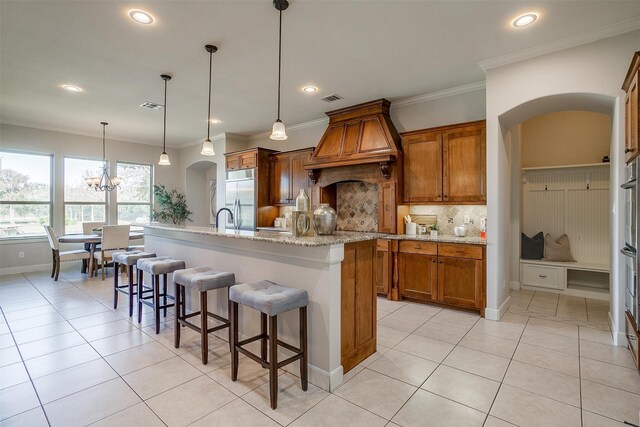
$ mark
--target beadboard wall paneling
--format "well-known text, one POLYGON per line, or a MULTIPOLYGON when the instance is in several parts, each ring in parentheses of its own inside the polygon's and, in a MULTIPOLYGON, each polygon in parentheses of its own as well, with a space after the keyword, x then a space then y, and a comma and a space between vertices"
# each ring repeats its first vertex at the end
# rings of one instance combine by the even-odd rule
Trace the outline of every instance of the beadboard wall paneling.
POLYGON ((573 255, 579 261, 607 264, 609 257, 610 239, 609 222, 610 218, 609 185, 609 168, 604 166, 577 168, 563 168, 540 170, 528 170, 523 173, 522 231, 530 236, 540 231, 551 234, 555 238, 566 233, 569 238, 573 255))

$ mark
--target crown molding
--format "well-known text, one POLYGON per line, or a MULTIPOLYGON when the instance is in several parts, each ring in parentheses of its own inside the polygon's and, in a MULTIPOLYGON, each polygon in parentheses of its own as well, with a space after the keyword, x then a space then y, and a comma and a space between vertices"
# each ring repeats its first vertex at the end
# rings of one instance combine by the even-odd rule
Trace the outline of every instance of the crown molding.
MULTIPOLYGON (((50 127, 35 125, 27 123, 9 121, 5 120, 0 120, 0 124, 3 124, 40 130, 67 134, 79 136, 96 138, 101 139, 102 137, 102 133, 95 133, 83 132, 74 130, 50 127)), ((155 147, 162 146, 158 144, 150 144, 147 142, 139 141, 135 140, 118 138, 109 136, 105 139, 112 141, 140 144, 155 147)), ((167 144, 167 147, 177 149, 182 148, 179 146, 167 144)))
MULTIPOLYGON (((311 127, 328 124, 329 120, 327 116, 323 118, 321 118, 288 126, 286 126, 286 131, 293 131, 311 127)), ((260 137, 267 136, 271 135, 271 131, 267 131, 261 132, 255 134, 251 134, 248 138, 255 138, 260 137)))
POLYGON ((478 82, 472 83, 425 94, 399 99, 392 102, 391 109, 439 99, 475 91, 486 89, 486 81, 480 81, 478 82))
POLYGON ((602 27, 586 33, 568 37, 538 46, 501 56, 484 60, 478 63, 485 72, 491 69, 533 58, 593 42, 603 39, 620 35, 640 29, 640 17, 636 17, 631 19, 602 27))
MULTIPOLYGON (((241 138, 247 138, 240 135, 225 132, 221 132, 223 133, 220 133, 210 137, 211 141, 215 141, 224 139, 228 136, 231 136, 241 138)), ((205 140, 200 140, 193 142, 192 142, 175 148, 182 149, 192 147, 197 145, 201 145, 204 141, 205 140)))

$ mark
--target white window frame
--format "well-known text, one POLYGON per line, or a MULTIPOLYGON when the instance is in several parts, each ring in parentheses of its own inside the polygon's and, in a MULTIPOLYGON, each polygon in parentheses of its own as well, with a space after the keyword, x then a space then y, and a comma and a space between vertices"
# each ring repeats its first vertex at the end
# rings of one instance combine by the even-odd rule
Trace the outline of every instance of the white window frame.
MULTIPOLYGON (((63 203, 62 213, 63 219, 62 226, 63 224, 63 234, 81 234, 83 232, 67 233, 66 228, 66 205, 77 205, 84 206, 89 205, 104 206, 105 218, 105 223, 109 223, 109 214, 108 191, 104 191, 104 202, 85 202, 77 201, 69 202, 65 201, 66 191, 65 192, 66 182, 65 180, 66 176, 66 159, 95 161, 102 161, 102 159, 89 158, 85 157, 67 156, 63 156, 63 171, 62 176, 63 186, 62 184, 63 195, 62 199, 63 203)), ((104 162, 109 169, 109 161, 104 159, 104 162)), ((87 188, 87 191, 95 191, 95 190, 87 188)), ((96 172, 100 175, 101 170, 96 172)))
POLYGON ((145 166, 150 168, 150 188, 149 186, 150 194, 150 198, 148 203, 144 202, 120 202, 118 198, 116 205, 116 224, 119 224, 119 212, 118 207, 122 205, 123 206, 144 206, 148 205, 149 209, 149 218, 151 219, 152 215, 152 211, 154 200, 153 185, 154 187, 154 173, 155 173, 153 164, 131 162, 121 161, 116 161, 116 172, 117 170, 118 164, 124 164, 138 166, 145 166))

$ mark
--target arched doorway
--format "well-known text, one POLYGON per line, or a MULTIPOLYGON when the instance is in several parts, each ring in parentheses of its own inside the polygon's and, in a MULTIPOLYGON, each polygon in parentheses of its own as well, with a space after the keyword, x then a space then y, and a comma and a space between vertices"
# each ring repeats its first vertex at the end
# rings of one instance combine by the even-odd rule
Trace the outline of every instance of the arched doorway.
POLYGON ((203 160, 191 164, 186 168, 185 193, 189 209, 193 212, 191 225, 200 226, 208 226, 214 223, 213 219, 217 208, 216 198, 217 176, 217 167, 216 163, 209 161, 203 160))

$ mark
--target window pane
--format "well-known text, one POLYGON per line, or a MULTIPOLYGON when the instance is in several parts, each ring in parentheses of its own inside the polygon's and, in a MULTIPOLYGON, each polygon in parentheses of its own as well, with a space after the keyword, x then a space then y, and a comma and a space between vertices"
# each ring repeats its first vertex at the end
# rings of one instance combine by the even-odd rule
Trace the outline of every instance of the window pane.
POLYGON ((16 153, 0 151, 0 201, 38 201, 49 202, 51 199, 51 157, 47 155, 36 155, 16 153))
POLYGON ((123 180, 117 194, 118 203, 137 202, 151 202, 151 165, 130 164, 124 163, 117 163, 117 176, 123 180))
POLYGON ((65 205, 65 233, 69 234, 76 233, 82 233, 82 222, 105 221, 105 206, 99 204, 97 205, 65 205))
POLYGON ((118 204, 118 224, 124 225, 134 223, 145 223, 150 221, 149 214, 150 216, 150 209, 149 205, 134 205, 118 204))
POLYGON ((40 235, 44 234, 44 230, 43 225, 50 225, 50 205, 36 205, 4 204, 0 206, 0 237, 40 235))
POLYGON ((105 202, 106 198, 105 192, 92 190, 88 187, 84 178, 91 176, 101 176, 103 162, 100 160, 93 160, 69 158, 64 158, 64 202, 105 202))

